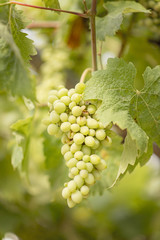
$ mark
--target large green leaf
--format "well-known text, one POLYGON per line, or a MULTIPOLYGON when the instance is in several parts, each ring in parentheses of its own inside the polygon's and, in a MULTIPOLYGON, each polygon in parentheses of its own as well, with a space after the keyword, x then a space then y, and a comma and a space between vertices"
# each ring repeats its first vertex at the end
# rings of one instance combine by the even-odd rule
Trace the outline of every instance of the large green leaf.
POLYGON ((99 17, 97 17, 97 24, 96 22, 97 30, 97 37, 102 41, 104 41, 106 36, 113 36, 119 30, 123 20, 123 15, 129 13, 139 12, 148 13, 149 11, 145 9, 142 5, 136 2, 132 1, 120 1, 116 2, 108 2, 103 6, 107 9, 108 13, 107 15, 101 18, 99 17))
MULTIPOLYGON (((143 89, 139 92, 134 86, 134 82, 136 75, 136 69, 132 63, 127 64, 124 60, 116 58, 114 59, 109 59, 106 70, 96 72, 90 80, 86 83, 85 98, 86 100, 91 99, 98 99, 103 102, 97 112, 98 117, 103 123, 107 125, 111 122, 118 125, 122 129, 127 129, 128 133, 125 143, 121 163, 121 173, 125 172, 129 164, 134 165, 137 158, 140 158, 147 151, 148 145, 148 140, 150 139, 152 143, 155 142, 160 145, 160 116, 159 112, 160 104, 160 90, 158 87, 160 83, 160 65, 153 69, 148 67, 143 75, 145 84, 143 89)), ((142 163, 143 159, 141 159, 142 163)))
POLYGON ((42 0, 45 4, 46 8, 47 7, 53 8, 60 9, 60 5, 58 0, 42 0))

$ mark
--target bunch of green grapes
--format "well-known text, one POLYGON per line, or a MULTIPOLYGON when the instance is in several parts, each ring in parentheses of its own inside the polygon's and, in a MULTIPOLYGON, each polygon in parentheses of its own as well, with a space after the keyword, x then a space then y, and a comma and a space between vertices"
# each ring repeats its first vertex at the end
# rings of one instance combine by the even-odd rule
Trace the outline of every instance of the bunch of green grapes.
POLYGON ((148 17, 143 20, 143 24, 147 27, 148 27, 151 32, 158 33, 160 34, 160 1, 158 0, 140 0, 140 3, 147 9, 151 11, 151 13, 146 16, 148 17))
POLYGON ((101 122, 97 120, 95 113, 97 109, 96 105, 90 102, 84 102, 83 97, 85 87, 85 83, 78 83, 75 87, 69 90, 63 87, 59 91, 55 90, 51 90, 49 94, 48 101, 48 105, 50 109, 50 118, 47 130, 50 135, 54 135, 61 138, 62 144, 61 152, 64 157, 66 165, 69 169, 69 175, 70 181, 64 184, 64 188, 62 192, 63 199, 67 199, 68 206, 71 208, 82 201, 82 199, 87 197, 89 193, 91 187, 100 177, 100 172, 106 168, 106 162, 97 155, 96 152, 101 146, 103 141, 106 141, 107 138, 104 126, 101 122))

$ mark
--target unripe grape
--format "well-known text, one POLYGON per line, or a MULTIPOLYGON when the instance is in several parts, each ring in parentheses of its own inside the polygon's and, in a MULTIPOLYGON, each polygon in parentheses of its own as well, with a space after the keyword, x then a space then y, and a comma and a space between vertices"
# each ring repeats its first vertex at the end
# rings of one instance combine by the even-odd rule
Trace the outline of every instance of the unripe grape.
POLYGON ((66 109, 66 105, 64 103, 60 102, 56 103, 54 105, 54 110, 58 113, 63 113, 66 109))
POLYGON ((51 96, 49 95, 54 95, 58 96, 58 91, 56 90, 50 90, 48 95, 51 96))
POLYGON ((94 154, 90 156, 90 162, 95 165, 95 164, 99 164, 101 161, 100 157, 98 155, 94 154))
POLYGON ((84 196, 88 195, 89 191, 89 187, 85 185, 83 186, 82 186, 80 190, 83 196, 84 196))
POLYGON ((62 143, 64 144, 68 143, 69 140, 67 136, 65 135, 67 134, 63 134, 61 140, 62 143))
POLYGON ((95 142, 94 147, 93 145, 92 149, 98 149, 100 147, 100 143, 99 140, 98 140, 95 138, 94 137, 95 142))
POLYGON ((82 151, 84 155, 91 155, 91 148, 85 145, 82 146, 82 151))
POLYGON ((66 166, 69 168, 71 168, 75 167, 78 161, 74 158, 71 158, 70 160, 66 162, 66 166))
POLYGON ((48 102, 52 104, 57 100, 58 100, 58 97, 54 95, 50 95, 48 98, 48 102))
POLYGON ((72 180, 68 182, 68 188, 70 192, 74 192, 76 190, 77 186, 74 180, 72 180))
POLYGON ((72 88, 68 91, 68 96, 71 97, 72 97, 73 94, 75 94, 75 90, 76 89, 72 88))
POLYGON ((71 102, 69 105, 69 107, 72 111, 73 107, 77 106, 76 105, 76 102, 71 102))
POLYGON ((102 122, 99 122, 99 127, 100 129, 104 129, 104 126, 102 122))
POLYGON ((87 126, 83 126, 82 128, 81 126, 80 132, 84 135, 88 135, 89 133, 89 128, 87 126))
POLYGON ((87 136, 85 139, 85 144, 89 147, 93 147, 95 145, 95 141, 93 137, 91 136, 87 136))
POLYGON ((60 98, 64 96, 67 96, 68 94, 68 90, 65 88, 63 88, 59 90, 58 93, 58 97, 60 98))
POLYGON ((60 121, 60 117, 59 114, 58 114, 54 111, 53 110, 50 114, 50 121, 53 123, 58 123, 60 121))
POLYGON ((87 122, 87 121, 86 117, 78 117, 77 120, 77 124, 79 124, 81 126, 85 125, 87 122))
POLYGON ((55 135, 57 132, 58 134, 59 128, 58 126, 54 124, 50 124, 47 129, 49 135, 55 135))
POLYGON ((79 145, 83 143, 85 139, 83 135, 84 134, 78 133, 77 132, 74 136, 73 141, 74 139, 74 144, 75 142, 78 146, 79 145))
POLYGON ((82 188, 81 187, 84 183, 84 179, 79 175, 78 175, 74 177, 74 180, 78 188, 82 188))
POLYGON ((81 160, 83 157, 83 152, 81 151, 77 151, 74 155, 74 156, 77 160, 81 160))
POLYGON ((84 169, 83 168, 80 172, 80 176, 83 178, 86 178, 88 175, 88 171, 84 169))
POLYGON ((68 121, 72 124, 76 123, 76 117, 72 115, 70 117, 69 115, 68 121))
POLYGON ((62 196, 65 200, 66 199, 70 197, 70 192, 68 188, 69 187, 65 187, 62 191, 62 196))
POLYGON ((98 170, 94 169, 92 172, 93 176, 94 176, 95 180, 99 180, 101 177, 100 172, 98 170))
POLYGON ((76 165, 79 170, 82 170, 86 168, 86 164, 82 161, 78 161, 76 165))
POLYGON ((102 129, 100 129, 96 131, 96 138, 101 141, 105 139, 106 135, 105 131, 102 129))
POLYGON ((69 122, 66 122, 62 123, 60 128, 62 132, 68 132, 71 128, 71 124, 69 122))
POLYGON ((64 154, 64 158, 67 162, 68 161, 72 158, 74 157, 71 151, 69 151, 64 154))
POLYGON ((73 154, 74 153, 81 150, 81 145, 76 145, 78 144, 73 143, 70 148, 70 150, 73 154))
POLYGON ((69 197, 67 200, 67 203, 69 208, 73 208, 76 204, 77 203, 73 202, 69 197))
POLYGON ((104 159, 101 159, 100 163, 95 166, 97 170, 98 169, 100 171, 101 171, 107 168, 107 165, 104 159))
POLYGON ((89 173, 87 177, 86 179, 85 177, 85 180, 86 184, 91 185, 93 185, 95 181, 95 179, 93 175, 94 174, 89 173))
POLYGON ((71 199, 74 201, 72 202, 79 203, 82 201, 82 195, 80 191, 78 190, 76 190, 73 194, 72 192, 71 199))
POLYGON ((73 101, 77 103, 79 103, 81 101, 82 97, 80 94, 76 93, 72 95, 71 100, 72 101, 73 101))
POLYGON ((88 155, 84 155, 83 158, 84 163, 85 162, 89 162, 90 160, 90 156, 88 155))
POLYGON ((85 88, 85 84, 83 83, 78 83, 77 85, 76 83, 75 89, 76 93, 79 93, 80 94, 84 92, 85 88))
POLYGON ((71 180, 72 179, 74 178, 74 175, 71 173, 69 173, 68 176, 71 180))
POLYGON ((64 97, 61 97, 61 102, 63 102, 67 107, 69 105, 71 101, 70 97, 66 96, 62 96, 64 97))
POLYGON ((71 125, 71 130, 74 132, 78 132, 80 130, 80 126, 77 124, 75 123, 71 125))
POLYGON ((72 109, 72 114, 77 117, 81 115, 82 113, 82 108, 78 106, 74 106, 72 109))
POLYGON ((93 168, 94 168, 92 163, 88 162, 86 164, 86 168, 88 172, 92 172, 93 168))
POLYGON ((49 117, 42 119, 42 123, 48 126, 51 122, 49 117))
POLYGON ((87 118, 87 126, 92 129, 95 129, 99 127, 99 126, 98 122, 94 119, 93 118, 89 118, 88 120, 87 118))
POLYGON ((61 113, 60 116, 60 120, 63 122, 67 122, 68 120, 68 114, 66 113, 61 113))
POLYGON ((65 85, 58 85, 57 89, 58 87, 58 90, 66 88, 63 86, 65 85))
POLYGON ((96 108, 94 105, 89 105, 87 109, 87 110, 89 113, 90 114, 94 114, 95 113, 97 109, 96 108))
POLYGON ((61 151, 62 156, 63 155, 70 150, 70 146, 69 148, 68 144, 66 144, 62 146, 61 151))
POLYGON ((77 174, 78 176, 79 171, 77 167, 73 167, 71 170, 71 173, 76 176, 77 174))
POLYGON ((94 129, 90 129, 89 132, 89 136, 95 136, 96 131, 94 129))

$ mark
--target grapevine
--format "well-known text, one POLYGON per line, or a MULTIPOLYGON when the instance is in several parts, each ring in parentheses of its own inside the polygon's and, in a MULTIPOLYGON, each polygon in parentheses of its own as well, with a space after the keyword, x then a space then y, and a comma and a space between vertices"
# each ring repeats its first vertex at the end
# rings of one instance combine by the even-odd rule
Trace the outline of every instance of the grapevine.
POLYGON ((48 124, 47 130, 50 135, 54 135, 57 137, 61 137, 62 145, 61 152, 64 157, 66 166, 69 168, 69 172, 68 176, 70 180, 64 184, 64 188, 62 192, 63 199, 67 199, 67 205, 71 208, 82 201, 82 199, 87 197, 89 193, 91 187, 100 177, 100 172, 106 168, 106 164, 105 160, 101 159, 96 153, 101 147, 102 141, 106 141, 107 137, 104 126, 97 118, 95 112, 96 114, 97 107, 95 103, 87 102, 83 101, 83 96, 85 87, 85 83, 79 82, 75 87, 75 89, 68 90, 62 86, 59 91, 53 90, 50 91, 48 99, 48 104, 50 111, 50 119, 46 121, 48 124))

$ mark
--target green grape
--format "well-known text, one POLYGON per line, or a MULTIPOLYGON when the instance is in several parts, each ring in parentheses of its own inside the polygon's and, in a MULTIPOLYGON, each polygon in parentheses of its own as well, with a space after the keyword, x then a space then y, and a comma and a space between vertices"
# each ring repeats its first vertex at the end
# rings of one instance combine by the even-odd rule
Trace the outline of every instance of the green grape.
POLYGON ((47 129, 49 135, 56 135, 54 134, 58 133, 59 129, 59 127, 55 124, 50 124, 47 129))
POLYGON ((57 113, 61 113, 65 112, 66 109, 66 105, 65 104, 61 102, 56 102, 58 103, 54 103, 54 109, 57 113))
POLYGON ((71 124, 69 122, 66 122, 62 123, 60 128, 62 132, 68 132, 71 128, 71 124))
POLYGON ((83 152, 81 151, 77 151, 74 155, 74 156, 77 160, 81 160, 83 157, 83 152))
POLYGON ((78 190, 76 190, 73 194, 72 192, 71 199, 74 201, 72 202, 79 203, 82 201, 82 195, 80 191, 78 190))
POLYGON ((81 145, 76 145, 78 144, 73 143, 70 148, 70 150, 72 153, 76 153, 76 152, 81 150, 81 145))
POLYGON ((88 171, 84 169, 83 168, 80 172, 80 176, 83 178, 86 178, 88 175, 88 171))
POLYGON ((94 168, 92 163, 88 162, 86 164, 86 168, 89 173, 92 172, 93 168, 94 168))
POLYGON ((95 142, 94 147, 93 145, 92 149, 98 149, 100 147, 100 143, 99 140, 98 140, 95 138, 94 137, 95 142))
POLYGON ((84 163, 85 162, 89 162, 90 160, 90 156, 88 155, 84 155, 83 158, 84 163))
POLYGON ((105 139, 106 135, 105 131, 102 129, 100 129, 96 131, 96 137, 98 140, 102 140, 101 141, 105 139))
POLYGON ((70 148, 68 144, 66 144, 62 146, 61 151, 62 156, 63 155, 67 152, 70 151, 70 148))
POLYGON ((84 135, 88 135, 89 133, 89 128, 87 126, 83 126, 82 128, 81 126, 80 132, 84 135))
POLYGON ((72 179, 74 178, 74 175, 71 173, 69 173, 68 176, 71 180, 72 179))
POLYGON ((68 94, 68 90, 65 88, 63 88, 59 90, 58 93, 58 97, 60 98, 64 96, 67 96, 68 94))
POLYGON ((95 165, 95 164, 99 164, 101 160, 99 156, 95 154, 94 154, 90 156, 90 162, 95 165))
POLYGON ((77 175, 79 174, 79 171, 77 167, 73 167, 71 170, 71 173, 76 176, 77 175))
POLYGON ((80 128, 81 127, 77 124, 72 124, 71 126, 71 130, 74 132, 79 132, 80 128))
POLYGON ((79 170, 82 170, 86 168, 86 164, 82 161, 78 161, 76 165, 79 170))
POLYGON ((74 180, 72 180, 68 182, 68 188, 70 192, 74 192, 76 190, 77 186, 74 180))
POLYGON ((62 191, 62 195, 64 199, 66 199, 70 197, 70 192, 68 188, 69 187, 65 187, 62 191))
POLYGON ((86 117, 77 117, 77 124, 79 124, 81 126, 85 125, 87 122, 86 117))
POLYGON ((88 114, 92 114, 91 115, 95 113, 97 109, 96 108, 94 105, 89 105, 87 109, 87 111, 90 113, 88 114))
POLYGON ((85 144, 89 147, 93 147, 95 145, 95 141, 93 137, 91 136, 87 136, 85 139, 85 144))
POLYGON ((68 91, 68 96, 71 98, 74 93, 75 95, 75 90, 76 89, 72 88, 68 91))
POLYGON ((78 106, 74 106, 72 109, 72 114, 77 117, 81 115, 82 113, 82 108, 78 106))
POLYGON ((49 95, 54 95, 58 96, 58 91, 56 90, 50 90, 48 95, 51 96, 49 95))
POLYGON ((99 180, 101 177, 100 172, 98 170, 94 169, 92 172, 93 176, 94 176, 95 180, 99 180))
POLYGON ((48 98, 48 102, 52 104, 57 100, 58 100, 58 97, 54 95, 50 95, 48 98))
POLYGON ((86 179, 85 177, 85 181, 87 185, 93 185, 95 183, 95 179, 93 175, 94 174, 89 173, 87 177, 86 179))
POLYGON ((51 122, 49 117, 42 119, 42 123, 48 126, 51 122))
POLYGON ((54 111, 53 110, 50 114, 50 121, 53 123, 58 123, 60 121, 60 117, 59 114, 58 114, 54 111))
POLYGON ((100 171, 101 171, 107 168, 107 167, 106 163, 104 159, 101 159, 100 163, 95 166, 97 170, 98 169, 100 171))
POLYGON ((81 94, 84 92, 85 88, 85 84, 83 83, 79 83, 77 84, 76 84, 75 88, 75 92, 81 94))
POLYGON ((75 167, 78 161, 74 158, 71 158, 70 160, 66 162, 66 166, 69 168, 71 168, 75 167))
POLYGON ((89 132, 89 136, 95 136, 96 132, 94 129, 90 129, 89 132))
POLYGON ((72 124, 76 123, 76 117, 72 115, 70 117, 69 115, 68 121, 72 124))
POLYGON ((91 155, 91 148, 85 145, 82 146, 82 151, 84 155, 91 155))
POLYGON ((67 203, 69 208, 73 208, 76 204, 77 203, 73 202, 69 197, 67 200, 67 203))
POLYGON ((84 183, 84 179, 79 175, 77 175, 74 177, 74 181, 79 189, 80 188, 81 188, 84 183))
POLYGON ((63 134, 61 140, 62 143, 65 144, 69 142, 69 140, 67 136, 65 135, 67 134, 63 134))
POLYGON ((61 113, 60 116, 60 120, 63 122, 67 122, 68 120, 68 114, 66 113, 61 113))
POLYGON ((62 102, 66 105, 68 106, 69 105, 71 101, 70 97, 66 96, 62 96, 64 97, 61 97, 60 101, 61 99, 61 103, 62 102))
POLYGON ((81 101, 82 97, 80 94, 76 93, 72 95, 71 100, 72 101, 73 101, 77 103, 79 103, 81 101))
POLYGON ((67 162, 68 161, 72 158, 74 157, 71 151, 69 151, 64 154, 64 158, 67 162))
POLYGON ((87 119, 87 126, 92 129, 97 129, 99 126, 98 122, 96 122, 98 121, 92 118, 88 118, 90 119, 87 119))
POLYGON ((83 186, 82 186, 80 190, 82 195, 84 196, 88 195, 89 191, 89 187, 85 185, 83 186))
POLYGON ((83 135, 84 134, 78 133, 77 132, 74 136, 73 140, 75 144, 76 143, 78 145, 82 144, 83 143, 85 139, 83 135))
POLYGON ((76 105, 76 102, 71 102, 69 105, 69 107, 72 111, 73 107, 77 106, 76 105))

